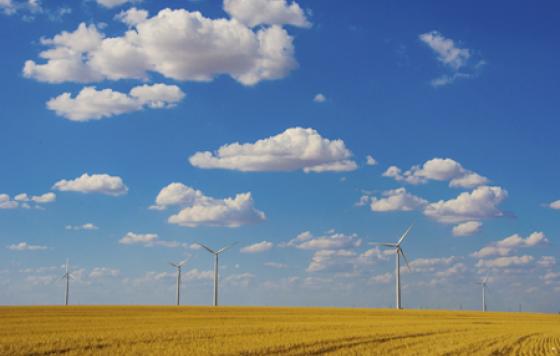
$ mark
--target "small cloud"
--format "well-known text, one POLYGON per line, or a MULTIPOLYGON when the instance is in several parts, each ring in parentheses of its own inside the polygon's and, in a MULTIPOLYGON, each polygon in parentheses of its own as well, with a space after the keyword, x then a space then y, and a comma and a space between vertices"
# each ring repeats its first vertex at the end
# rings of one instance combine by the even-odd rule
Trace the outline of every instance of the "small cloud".
POLYGON ((65 228, 67 230, 97 230, 100 228, 94 224, 90 223, 84 223, 86 224, 78 225, 66 225, 65 228))
POLYGON ((459 224, 454 227, 453 228, 452 232, 454 236, 469 236, 479 232, 482 226, 482 223, 478 221, 470 221, 463 223, 459 224))
POLYGON ((323 94, 319 93, 314 96, 313 101, 317 103, 322 103, 326 102, 327 98, 323 94))
POLYGON ((372 156, 371 155, 367 155, 366 158, 366 165, 370 166, 374 166, 378 164, 377 160, 372 156))
POLYGON ((20 243, 7 246, 8 249, 14 251, 30 251, 47 250, 46 246, 28 244, 27 242, 20 242, 20 243))
POLYGON ((548 205, 551 209, 560 210, 560 200, 555 200, 557 201, 552 202, 548 205))
POLYGON ((257 243, 244 247, 239 251, 242 253, 257 253, 267 251, 273 248, 274 244, 270 242, 266 241, 262 241, 262 242, 257 243))

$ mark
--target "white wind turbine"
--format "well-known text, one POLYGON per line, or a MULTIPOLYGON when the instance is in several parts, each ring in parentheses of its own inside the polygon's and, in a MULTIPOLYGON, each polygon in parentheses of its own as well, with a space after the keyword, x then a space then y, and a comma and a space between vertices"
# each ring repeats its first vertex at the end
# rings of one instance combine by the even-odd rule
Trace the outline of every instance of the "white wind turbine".
POLYGON ((396 267, 395 271, 396 281, 396 309, 401 309, 401 294, 400 271, 400 256, 402 255, 406 263, 408 268, 409 268, 408 262, 403 250, 402 251, 401 245, 409 233, 413 226, 411 225, 400 238, 397 243, 373 243, 377 245, 393 248, 395 249, 396 259, 396 267))
POLYGON ((188 258, 178 263, 169 262, 170 265, 177 269, 177 279, 176 300, 176 305, 179 306, 180 304, 180 295, 181 281, 181 277, 182 267, 188 262, 188 258))
POLYGON ((227 250, 237 243, 235 243, 231 244, 216 251, 201 243, 196 243, 205 249, 209 252, 214 256, 214 289, 213 302, 213 306, 218 306, 218 285, 219 275, 218 277, 219 271, 219 255, 227 250))
POLYGON ((487 311, 487 308, 485 300, 485 293, 489 276, 488 273, 485 278, 480 282, 475 283, 482 286, 482 311, 485 312, 487 311))
POLYGON ((67 258, 65 265, 65 272, 61 279, 65 279, 66 280, 65 293, 65 306, 68 306, 69 304, 69 288, 70 284, 71 274, 69 271, 69 261, 67 258))

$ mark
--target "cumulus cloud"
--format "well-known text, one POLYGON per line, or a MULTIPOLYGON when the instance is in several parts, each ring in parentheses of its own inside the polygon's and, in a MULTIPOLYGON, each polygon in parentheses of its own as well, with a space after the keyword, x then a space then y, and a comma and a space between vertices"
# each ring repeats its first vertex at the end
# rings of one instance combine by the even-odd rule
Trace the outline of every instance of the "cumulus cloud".
POLYGON ((284 77, 298 65, 294 57, 293 39, 282 27, 274 25, 252 29, 234 19, 221 18, 213 19, 205 17, 199 12, 192 12, 182 9, 173 10, 166 8, 153 17, 143 18, 143 13, 129 11, 118 18, 133 27, 121 36, 107 37, 93 25, 80 24, 74 32, 63 32, 52 38, 41 39, 41 44, 49 48, 38 54, 45 62, 26 61, 23 70, 24 76, 49 83, 71 82, 90 83, 104 80, 135 79, 148 79, 148 73, 153 72, 174 80, 187 81, 210 81, 220 75, 228 75, 244 85, 254 85, 261 81, 279 79, 284 77))
POLYGON ((537 265, 544 268, 550 268, 556 265, 556 258, 553 256, 543 256, 537 261, 537 265))
POLYGON ((267 251, 273 248, 274 244, 271 242, 266 241, 262 241, 254 244, 243 247, 240 251, 242 253, 257 253, 267 251))
POLYGON ((478 221, 467 221, 467 222, 459 224, 453 227, 452 232, 454 236, 469 236, 479 232, 482 226, 482 223, 478 221))
POLYGON ((138 9, 133 7, 125 11, 122 11, 114 17, 115 19, 122 22, 130 27, 136 26, 138 24, 147 20, 149 15, 148 11, 142 9, 138 9))
POLYGON ((273 1, 267 0, 224 0, 223 8, 233 18, 250 27, 254 27, 260 25, 289 25, 306 28, 311 26, 300 6, 294 1, 290 3, 286 0, 277 0, 273 1))
POLYGON ((174 248, 195 249, 194 245, 190 245, 187 243, 183 243, 176 241, 164 240, 160 240, 158 235, 154 233, 138 233, 128 232, 119 240, 119 244, 126 245, 139 245, 145 247, 157 247, 174 248))
POLYGON ((375 284, 386 284, 390 283, 393 279, 393 277, 391 273, 385 273, 383 274, 374 276, 370 278, 369 282, 375 284))
POLYGON ((410 272, 431 272, 435 271, 435 268, 439 266, 447 266, 457 261, 457 257, 453 256, 448 257, 432 258, 422 258, 416 259, 410 262, 409 266, 410 268, 410 272))
POLYGON ((110 277, 118 277, 120 274, 120 270, 112 268, 106 267, 94 267, 89 274, 89 277, 93 279, 98 279, 110 277))
POLYGON ((317 103, 322 103, 326 102, 327 99, 326 99, 325 95, 319 93, 314 96, 313 101, 317 103))
POLYGON ((347 249, 327 250, 323 249, 315 251, 309 264, 306 270, 308 272, 324 272, 328 271, 332 272, 343 273, 347 275, 354 275, 365 269, 363 268, 371 267, 377 260, 383 258, 378 248, 374 248, 366 251, 362 253, 358 253, 347 249))
POLYGON ((45 250, 48 248, 45 246, 37 245, 33 245, 26 242, 19 242, 21 243, 14 244, 7 246, 7 249, 14 251, 34 251, 45 250))
POLYGON ((499 268, 503 268, 513 266, 520 266, 529 264, 533 261, 533 257, 528 255, 524 255, 522 256, 498 257, 498 258, 486 260, 479 260, 476 265, 478 267, 499 268))
MULTIPOLYGON (((8 194, 0 194, 0 209, 12 209, 21 208, 28 209, 32 207, 29 203, 33 202, 37 204, 47 204, 56 201, 56 196, 53 192, 49 192, 41 195, 36 195, 30 196, 26 193, 17 194, 12 200, 8 194)), ((42 208, 38 205, 35 205, 36 208, 42 208)))
POLYGON ((308 231, 306 231, 286 243, 279 245, 282 247, 293 247, 305 250, 333 250, 353 248, 361 246, 362 240, 355 234, 349 235, 333 232, 323 236, 315 236, 308 231))
POLYGON ((86 224, 78 225, 66 225, 65 228, 67 230, 97 230, 100 228, 94 224, 90 223, 84 223, 86 224))
POLYGON ((434 158, 427 161, 422 165, 416 165, 404 172, 399 168, 395 166, 389 167, 383 174, 383 176, 392 178, 398 181, 403 181, 412 184, 423 184, 430 180, 439 181, 449 181, 449 187, 466 188, 470 188, 482 185, 488 183, 488 179, 476 173, 466 169, 458 162, 452 159, 446 158, 434 158))
POLYGON ((382 193, 383 198, 370 197, 370 207, 372 211, 377 212, 406 211, 410 211, 415 210, 426 205, 428 201, 412 194, 408 193, 405 188, 397 188, 399 189, 389 190, 382 193))
POLYGON ((343 141, 339 139, 331 140, 324 138, 314 129, 296 127, 285 130, 282 134, 259 140, 254 143, 237 143, 227 144, 221 147, 215 152, 198 152, 189 158, 190 163, 195 167, 208 169, 217 168, 243 171, 247 172, 264 171, 288 171, 303 170, 304 172, 351 171, 357 169, 357 164, 350 159, 352 155, 351 151, 347 149, 343 141))
POLYGON ((424 214, 429 217, 439 222, 453 224, 469 221, 475 221, 490 218, 501 217, 505 215, 497 206, 507 198, 508 192, 501 187, 493 186, 482 186, 475 189, 471 192, 466 192, 462 193, 455 198, 447 201, 443 200, 426 205, 424 209, 424 214))
POLYGON ((556 200, 558 201, 551 202, 549 205, 549 206, 551 209, 560 210, 560 200, 556 200))
POLYGON ((438 61, 442 63, 448 71, 448 74, 444 74, 436 78, 431 81, 432 86, 437 87, 448 85, 459 79, 467 79, 476 76, 478 71, 485 63, 483 60, 474 60, 472 51, 468 49, 458 47, 452 39, 444 37, 438 30, 420 34, 419 39, 430 48, 433 50, 437 57, 438 61))
POLYGON ((102 6, 106 8, 112 8, 123 5, 130 2, 135 2, 139 0, 96 0, 97 3, 102 6))
POLYGON ((180 88, 174 85, 156 84, 133 87, 129 94, 123 93, 110 89, 98 90, 94 87, 85 87, 74 98, 69 91, 47 101, 47 108, 56 112, 56 114, 69 120, 81 122, 93 120, 98 120, 130 112, 138 111, 147 108, 156 109, 171 108, 181 101, 185 95, 180 88))
POLYGON ((436 31, 432 31, 420 35, 419 37, 421 41, 428 45, 437 55, 438 60, 444 64, 456 70, 459 69, 465 65, 471 56, 469 49, 458 48, 452 39, 446 38, 440 33, 436 31))
POLYGON ((88 173, 84 173, 83 175, 72 180, 66 180, 64 179, 59 181, 54 184, 53 189, 64 191, 86 193, 96 193, 113 196, 118 196, 126 194, 128 191, 128 187, 123 182, 122 178, 117 176, 111 176, 107 174, 95 174, 89 175, 88 173))
POLYGON ((266 215, 254 207, 254 202, 250 193, 241 193, 232 198, 218 199, 206 196, 200 191, 187 186, 181 183, 172 183, 162 189, 156 198, 156 204, 151 209, 163 210, 171 206, 177 206, 181 208, 179 212, 169 217, 167 222, 188 227, 195 227, 203 225, 212 226, 237 227, 248 224, 257 223, 266 220, 266 215))
POLYGON ((367 155, 366 158, 366 165, 371 166, 377 165, 378 163, 376 159, 372 156, 371 155, 367 155))
POLYGON ((506 256, 515 249, 522 247, 533 247, 538 245, 545 244, 549 242, 544 233, 540 232, 534 232, 525 238, 524 238, 518 234, 515 234, 493 243, 473 253, 472 256, 478 258, 482 258, 495 255, 506 256))

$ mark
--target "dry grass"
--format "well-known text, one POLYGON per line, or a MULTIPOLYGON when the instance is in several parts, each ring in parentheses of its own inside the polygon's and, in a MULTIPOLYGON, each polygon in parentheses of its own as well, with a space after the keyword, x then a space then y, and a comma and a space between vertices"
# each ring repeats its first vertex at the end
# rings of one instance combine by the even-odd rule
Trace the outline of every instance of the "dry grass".
POLYGON ((560 355, 560 316, 522 313, 489 313, 446 311, 399 311, 376 309, 306 308, 197 307, 0 307, 0 355, 45 355, 58 354, 81 355, 95 354, 112 355, 128 354, 141 355, 312 355, 316 354, 389 355, 503 355, 560 355))

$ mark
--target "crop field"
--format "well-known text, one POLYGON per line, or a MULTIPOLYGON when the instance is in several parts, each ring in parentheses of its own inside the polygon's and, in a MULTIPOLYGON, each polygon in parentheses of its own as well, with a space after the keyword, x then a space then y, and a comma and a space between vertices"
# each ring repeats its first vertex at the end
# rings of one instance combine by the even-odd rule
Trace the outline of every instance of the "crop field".
POLYGON ((560 355, 560 315, 517 313, 487 313, 455 311, 422 311, 412 310, 398 311, 382 309, 231 307, 184 307, 82 306, 76 307, 0 307, 0 355, 50 355, 57 354, 80 355, 96 354, 111 355, 127 354, 144 355, 311 355, 321 354, 386 355, 458 355, 462 354, 501 355, 560 355))

